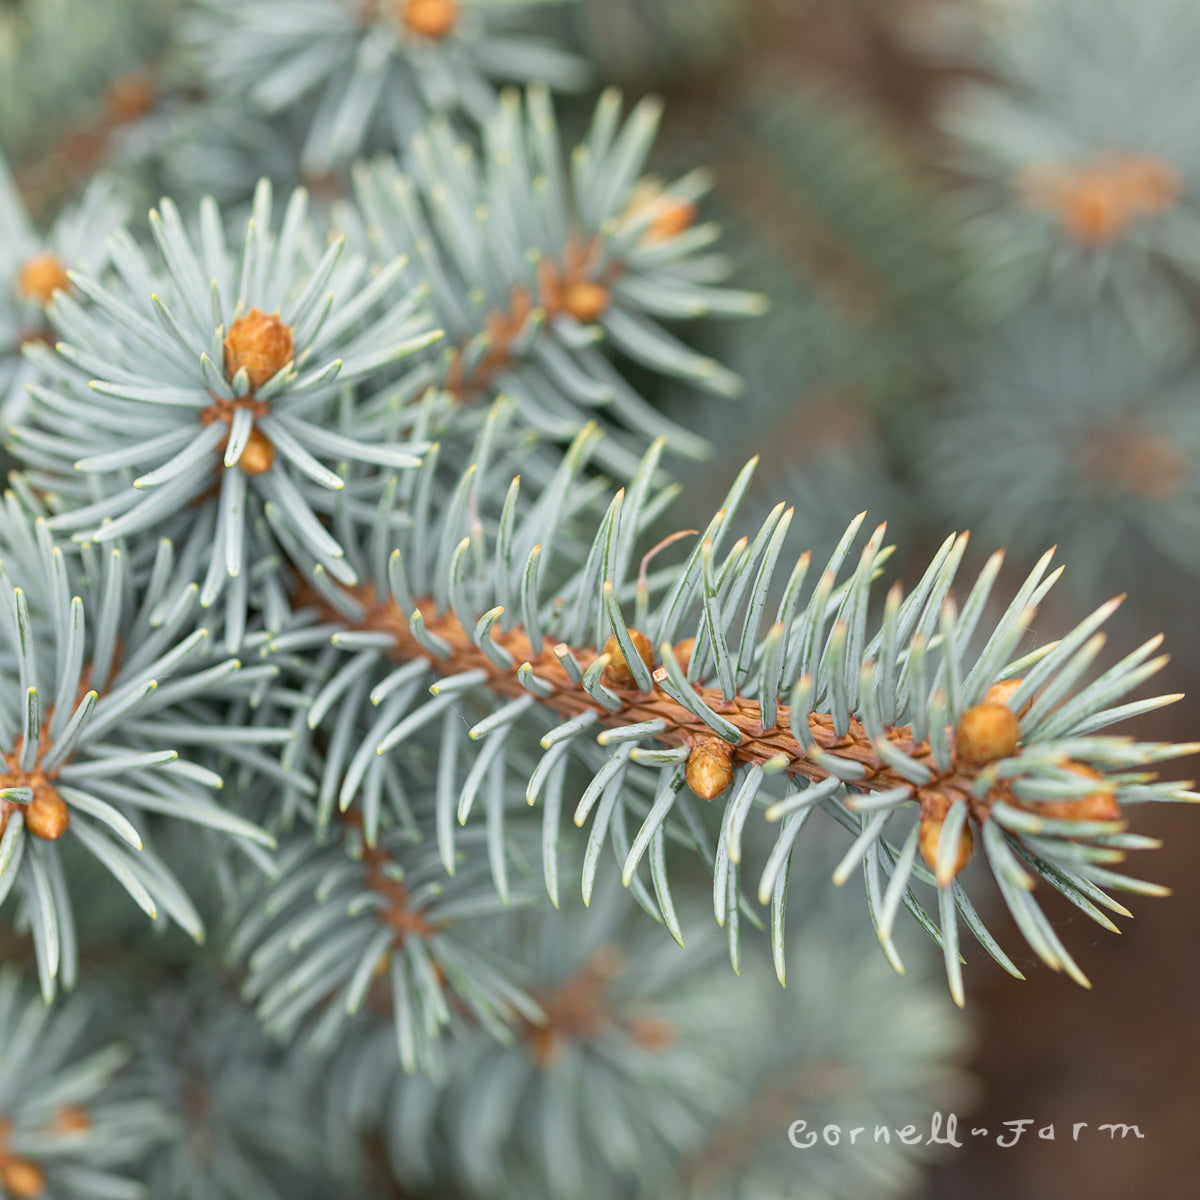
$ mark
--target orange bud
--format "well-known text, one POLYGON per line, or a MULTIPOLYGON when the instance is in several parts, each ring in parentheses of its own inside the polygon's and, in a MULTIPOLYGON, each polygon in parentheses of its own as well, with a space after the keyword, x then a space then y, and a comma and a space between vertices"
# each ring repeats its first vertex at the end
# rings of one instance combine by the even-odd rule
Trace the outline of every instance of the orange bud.
POLYGON ((627 1028, 633 1040, 640 1048, 653 1053, 661 1053, 669 1050, 676 1044, 677 1038, 676 1030, 669 1022, 660 1017, 648 1015, 636 1017, 629 1021, 627 1028))
POLYGON ((526 1040, 530 1057, 537 1069, 543 1071, 551 1070, 561 1061, 566 1048, 565 1040, 553 1025, 548 1024, 531 1028, 526 1040))
POLYGON ((86 1110, 77 1105, 67 1105, 60 1108, 55 1114, 51 1126, 53 1132, 60 1135, 65 1135, 88 1132, 91 1128, 92 1122, 90 1116, 86 1110))
POLYGON ((53 791, 39 787, 35 792, 34 797, 24 809, 24 815, 26 827, 30 834, 43 840, 54 841, 62 837, 70 823, 70 815, 67 804, 53 791))
POLYGON ((37 1166, 28 1160, 12 1157, 6 1157, 0 1161, 0 1187, 11 1200, 37 1200, 45 1194, 46 1188, 45 1178, 37 1166))
POLYGON ((268 316, 255 308, 234 321, 224 341, 226 375, 231 382, 241 368, 246 368, 251 389, 259 388, 293 359, 293 338, 291 329, 281 321, 278 314, 268 316))
POLYGON ((673 647, 674 654, 682 670, 686 673, 689 668, 695 645, 695 637, 690 637, 677 643, 673 647))
POLYGON ((607 942, 597 947, 588 958, 583 971, 589 979, 595 982, 606 982, 616 979, 625 970, 627 959, 625 951, 618 944, 607 942))
POLYGON ((1100 191, 1093 192, 1081 191, 1076 195, 1066 198, 1059 215, 1066 229, 1076 241, 1086 244, 1097 244, 1112 241, 1122 232, 1125 224, 1125 215, 1116 195, 1100 191))
POLYGON ((110 86, 104 97, 113 120, 118 124, 132 121, 145 115, 153 109, 157 99, 157 90, 151 77, 143 71, 133 70, 117 78, 110 86))
MULTIPOLYGON (((609 681, 622 686, 630 686, 634 681, 634 676, 616 639, 614 635, 607 640, 602 653, 611 655, 611 661, 605 673, 609 681)), ((652 671, 654 658, 652 644, 647 636, 636 630, 628 629, 627 632, 639 656, 648 669, 652 671)))
POLYGON ((584 325, 593 324, 602 316, 609 306, 612 297, 608 288, 601 284, 583 280, 568 285, 563 296, 562 307, 584 325))
POLYGON ((680 235, 692 226, 696 219, 697 211, 693 204, 671 196, 664 195, 654 202, 654 217, 644 236, 646 242, 665 241, 680 235))
POLYGON ((978 766, 1013 755, 1019 740, 1019 723, 1017 717, 1006 705, 986 702, 964 711, 959 721, 955 736, 957 754, 963 762, 978 766))
POLYGON ((408 30, 416 35, 432 39, 442 39, 448 36, 456 26, 459 16, 457 0, 406 0, 402 8, 401 19, 408 30))
MULTIPOLYGON (((1017 802, 1016 806, 1035 815, 1052 820, 1091 822, 1115 822, 1123 820, 1120 807, 1112 793, 1108 791, 1098 791, 1076 799, 1046 802, 1036 801, 1017 802)), ((1066 762, 1061 765, 1070 772, 1093 780, 1101 780, 1105 777, 1098 771, 1079 763, 1066 762)))
POLYGON ((247 475, 256 476, 265 474, 272 469, 275 458, 275 449, 272 442, 256 427, 251 432, 237 465, 247 475))
MULTIPOLYGON (((937 852, 944 822, 941 816, 930 815, 921 817, 919 829, 919 850, 926 864, 931 870, 936 870, 937 852)), ((973 854, 974 839, 970 824, 965 824, 962 829, 958 845, 958 850, 953 869, 952 878, 957 876, 966 866, 973 854)))
POLYGON ((732 783, 734 772, 731 749, 724 740, 716 737, 707 737, 699 740, 692 746, 687 762, 686 781, 693 793, 700 799, 711 800, 722 794, 732 783))
POLYGON ((1057 819, 1077 820, 1084 822, 1118 822, 1124 818, 1119 805, 1112 793, 1103 790, 1076 801, 1061 803, 1062 811, 1052 814, 1045 811, 1045 805, 1039 810, 1043 815, 1057 819))
POLYGON ((1093 246, 1117 240, 1136 221, 1161 215, 1179 202, 1184 190, 1184 180, 1174 164, 1156 156, 1123 151, 1108 153, 1087 162, 1069 164, 1033 162, 1023 167, 1016 180, 1017 193, 1027 205, 1053 215, 1069 237, 1084 245, 1093 246))
POLYGON ((27 301, 34 301, 42 307, 48 306, 56 291, 69 291, 70 284, 65 267, 55 255, 47 252, 37 255, 26 262, 21 268, 17 276, 15 290, 18 298, 27 301))
POLYGON ((984 698, 984 703, 991 704, 1006 704, 1011 697, 1023 683, 1023 679, 1006 679, 993 684, 988 690, 984 698))
POLYGON ((636 186, 630 198, 625 214, 628 219, 647 219, 647 225, 642 237, 646 243, 668 240, 686 231, 694 223, 697 213, 696 207, 691 202, 665 192, 657 179, 644 178, 636 186))

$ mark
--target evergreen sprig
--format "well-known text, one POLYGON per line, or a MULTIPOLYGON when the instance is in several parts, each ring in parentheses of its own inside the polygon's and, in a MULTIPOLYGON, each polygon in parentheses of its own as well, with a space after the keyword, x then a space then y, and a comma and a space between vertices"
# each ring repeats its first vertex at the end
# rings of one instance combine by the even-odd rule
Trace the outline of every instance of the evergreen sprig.
MULTIPOLYGON (((50 1002, 59 982, 71 989, 77 976, 78 954, 68 865, 59 844, 93 857, 152 919, 170 918, 198 940, 204 937, 203 921, 171 870, 147 842, 147 814, 164 814, 268 847, 274 843, 267 833, 218 804, 213 795, 223 780, 200 761, 180 756, 178 746, 202 749, 214 740, 215 729, 181 720, 179 706, 196 697, 233 697, 276 673, 270 664, 243 668, 237 659, 213 660, 204 655, 209 631, 195 625, 195 587, 173 603, 163 604, 172 561, 170 542, 161 542, 146 585, 138 586, 139 558, 120 544, 78 550, 54 544, 44 519, 31 520, 12 492, 5 497, 0 563, 0 898, 15 900, 17 926, 32 932, 42 994, 50 1002)), ((225 744, 242 738, 240 729, 220 730, 225 744)), ((267 733, 267 743, 278 743, 281 734, 267 733)))
MULTIPOLYGON (((509 90, 483 128, 483 147, 478 154, 444 122, 434 122, 412 142, 411 173, 405 174, 394 159, 379 159, 354 171, 359 210, 369 225, 362 235, 383 259, 410 254, 432 286, 432 305, 448 336, 440 384, 465 405, 504 394, 516 401, 525 421, 558 441, 569 440, 590 416, 612 417, 620 432, 601 447, 600 460, 626 473, 634 468, 647 436, 665 435, 678 453, 706 455, 706 443, 647 404, 602 347, 654 373, 676 378, 723 396, 741 395, 743 383, 722 365, 684 345, 662 325, 708 316, 743 317, 762 312, 763 297, 719 286, 730 270, 725 258, 711 249, 721 233, 715 223, 697 223, 699 201, 711 184, 705 171, 696 171, 667 186, 644 175, 659 121, 661 104, 643 99, 622 123, 622 96, 612 89, 601 96, 585 139, 565 158, 549 93, 535 86, 522 97, 509 90)), ((336 214, 340 224, 350 225, 355 214, 336 214)))
POLYGON ((238 251, 229 248, 216 204, 201 203, 198 238, 190 236, 176 207, 166 199, 150 224, 164 273, 158 275, 133 238, 122 230, 108 242, 117 277, 106 282, 75 273, 71 281, 87 303, 59 291, 50 312, 64 339, 55 355, 43 347, 30 351, 46 380, 29 388, 36 401, 29 423, 11 434, 18 452, 50 492, 66 492, 50 526, 101 544, 153 530, 177 535, 185 556, 202 560, 201 605, 208 607, 231 586, 229 644, 236 649, 248 601, 248 535, 262 506, 336 577, 351 583, 342 548, 316 516, 345 481, 330 465, 348 461, 399 469, 416 465, 422 446, 405 440, 399 406, 409 384, 392 367, 440 337, 423 312, 423 290, 401 287, 406 261, 395 259, 373 275, 360 257, 343 258, 342 238, 323 247, 307 217, 307 193, 294 191, 278 229, 272 225, 272 187, 262 181, 238 251))
POLYGON ((124 1090, 147 1098, 154 1111, 174 1124, 178 1135, 155 1142, 137 1165, 146 1194, 158 1200, 248 1200, 317 1200, 321 1197, 359 1195, 332 1162, 328 1148, 312 1137, 318 1083, 317 1061, 288 1053, 265 1035, 259 1022, 232 993, 230 981, 206 966, 196 966, 175 978, 117 981, 108 990, 110 1021, 127 1036, 133 1061, 121 1083, 124 1090))
POLYGON ((465 111, 477 122, 483 122, 495 101, 492 80, 535 80, 563 87, 576 87, 586 79, 586 68, 578 59, 514 27, 514 18, 546 0, 515 0, 502 7, 479 0, 307 0, 298 6, 291 0, 203 0, 193 16, 189 35, 198 70, 210 89, 244 109, 271 114, 302 103, 307 106, 301 166, 313 176, 344 164, 380 137, 389 145, 403 145, 428 111, 465 111))
POLYGON ((247 964, 243 998, 252 1002, 267 1034, 287 1041, 301 1036, 310 1049, 325 1052, 336 1046, 350 1023, 368 1006, 382 1006, 391 1016, 394 1053, 405 1069, 436 1076, 442 1068, 442 1042, 447 1034, 480 1027, 502 1042, 515 1019, 538 1020, 539 1008, 511 979, 512 964, 497 957, 482 939, 479 919, 501 910, 513 897, 500 898, 488 880, 483 838, 470 831, 461 841, 463 858, 449 879, 436 853, 410 832, 392 829, 366 845, 358 812, 341 821, 337 836, 315 841, 307 829, 295 834, 281 850, 276 884, 251 891, 229 943, 230 958, 247 964))
POLYGON ((850 974, 836 967, 847 946, 865 949, 869 937, 851 915, 804 887, 809 923, 791 948, 807 968, 787 991, 778 988, 768 970, 748 969, 740 980, 718 970, 722 938, 697 912, 687 914, 688 950, 665 949, 616 888, 605 886, 589 910, 572 901, 559 914, 545 905, 492 921, 491 939, 506 959, 521 964, 543 1011, 538 1021, 522 1022, 509 1045, 472 1030, 446 1050, 446 1069, 438 1079, 401 1074, 387 1044, 391 1033, 375 1021, 352 1030, 330 1059, 325 1097, 327 1136, 332 1144, 347 1143, 346 1130, 382 1134, 393 1171, 403 1186, 417 1189, 451 1179, 470 1197, 509 1196, 515 1187, 531 1195, 606 1200, 630 1196, 706 1200, 744 1195, 748 1180, 758 1194, 794 1198, 903 1193, 924 1150, 871 1142, 852 1158, 819 1143, 800 1173, 786 1130, 801 1113, 810 1128, 895 1121, 930 1088, 952 1089, 956 1033, 946 1028, 944 999, 927 980, 893 980, 876 956, 863 954, 850 974), (738 1037, 729 1036, 728 1013, 734 1008, 748 1016, 738 1037))
POLYGON ((567 1199, 653 1193, 669 1177, 673 1158, 700 1146, 704 1133, 734 1101, 733 1049, 722 1035, 725 1011, 747 997, 731 976, 713 971, 721 951, 719 939, 698 937, 688 953, 664 953, 660 942, 630 924, 627 899, 609 887, 589 912, 574 904, 559 914, 545 905, 490 921, 489 935, 504 959, 518 965, 539 1004, 504 1043, 475 1028, 447 1048, 445 1068, 438 1078, 401 1075, 383 1043, 388 1034, 375 1023, 355 1030, 333 1058, 327 1103, 331 1123, 384 1132, 393 1170, 402 1185, 420 1188, 439 1178, 455 1178, 470 1197, 507 1196, 513 1187, 567 1199), (484 1126, 465 1120, 467 1108, 480 1103, 488 1113, 484 1126), (584 1120, 573 1096, 590 1098, 584 1120))
MULTIPOLYGON (((1196 748, 1098 735, 1110 725, 1180 698, 1125 699, 1165 663, 1154 638, 1088 684, 1081 683, 1105 642, 1100 627, 1120 601, 1105 605, 1057 642, 1018 654, 1036 608, 1057 579, 1045 555, 994 621, 984 622, 1003 556, 993 555, 961 603, 951 593, 968 538, 949 536, 907 597, 898 583, 889 590, 878 626, 871 619, 873 582, 891 552, 878 526, 845 574, 863 517, 852 522, 823 571, 813 577, 808 553, 795 560, 777 605, 767 605, 791 517, 780 504, 754 536, 723 547, 754 465, 749 464, 681 567, 647 571, 649 559, 676 539, 668 538, 638 562, 644 531, 667 497, 654 487, 661 442, 608 507, 578 569, 555 576, 562 504, 552 490, 524 517, 515 480, 491 537, 469 513, 474 492, 499 493, 469 468, 442 514, 423 512, 387 560, 376 558, 376 586, 314 598, 328 622, 346 626, 333 640, 358 656, 314 697, 313 712, 326 712, 355 677, 380 680, 368 697, 383 710, 351 758, 339 800, 348 807, 372 758, 412 745, 430 724, 442 727, 435 825, 445 863, 452 864, 454 824, 467 822, 482 784, 504 774, 520 752, 519 729, 537 727, 545 755, 525 776, 527 800, 544 808, 544 875, 554 900, 568 754, 577 753, 592 772, 574 810, 574 824, 590 827, 582 874, 583 898, 590 897, 606 840, 646 908, 680 937, 668 879, 666 838, 683 839, 705 858, 714 876, 714 916, 728 930, 731 960, 738 966, 741 909, 742 851, 752 810, 783 823, 756 890, 770 908, 777 971, 783 979, 783 915, 792 849, 812 810, 822 806, 856 836, 833 878, 840 883, 862 867, 873 921, 888 958, 903 969, 890 937, 901 902, 943 947, 953 996, 962 1003, 957 934, 960 919, 1005 969, 1021 974, 991 937, 956 877, 970 856, 976 829, 987 861, 1025 938, 1048 964, 1086 982, 1030 893, 1037 875, 1106 927, 1098 905, 1126 913, 1103 889, 1162 892, 1111 869, 1128 851, 1155 843, 1124 832, 1122 805, 1196 798, 1181 784, 1157 782, 1148 767, 1196 748), (691 796, 725 802, 715 847, 691 796), (468 703, 480 709, 466 733, 481 749, 468 761, 456 732, 468 703), (908 886, 936 884, 936 920, 908 886), (908 829, 897 849, 882 837, 898 826, 908 829)), ((489 827, 504 819, 502 806, 487 804, 489 827)))
MULTIPOLYGON (((877 941, 895 972, 923 964, 896 928, 901 907, 941 949, 953 1001, 963 1004, 962 927, 1010 974, 1021 975, 975 906, 975 875, 986 871, 1034 953, 1087 985, 1039 902, 1051 889, 1108 930, 1120 893, 1161 894, 1120 865, 1154 840, 1125 829, 1134 805, 1200 799, 1158 766, 1199 746, 1136 741, 1110 729, 1179 698, 1140 693, 1164 662, 1158 637, 1099 667, 1111 600, 1056 640, 1030 649, 1031 620, 1057 579, 1047 554, 1002 598, 1000 553, 960 588, 967 535, 947 537, 909 589, 875 587, 894 549, 856 517, 827 558, 793 550, 797 512, 780 503, 739 538, 738 512, 753 503, 751 461, 700 530, 671 520, 667 450, 703 459, 707 422, 656 408, 666 382, 733 398, 746 385, 675 332, 685 321, 761 314, 762 298, 732 288, 716 225, 700 218, 706 171, 665 183, 647 173, 661 106, 604 92, 573 151, 562 140, 549 90, 579 78, 569 55, 504 31, 534 0, 201 0, 189 15, 190 78, 123 138, 122 163, 171 186, 207 178, 240 212, 185 194, 110 236, 116 193, 100 184, 43 239, 34 234, 6 174, 0 180, 0 396, 18 464, 0 513, 0 901, 37 966, 40 1000, 0 972, 0 1194, 135 1197, 134 1174, 159 1198, 376 1194, 361 1137, 385 1143, 400 1183, 473 1195, 724 1200, 746 1194, 845 1199, 908 1183, 913 1158, 899 1145, 813 1153, 797 1173, 787 1122, 892 1122, 950 1094, 963 1028, 917 979, 900 985, 858 945, 877 941), (122 1081, 111 1049, 73 1064, 83 1010, 45 1011, 76 979, 89 924, 111 943, 127 893, 159 926, 221 927, 224 974, 184 972, 169 940, 128 960, 110 1000, 141 1052, 122 1081), (832 881, 862 874, 869 921, 829 904, 824 854, 842 834, 832 881), (741 958, 745 924, 766 928, 774 960, 741 958), (168 1143, 128 1164, 169 1123, 168 1143), (90 922, 74 911, 98 879, 90 922), (716 928, 697 909, 710 883, 716 928), (492 78, 531 84, 496 95, 492 78)), ((1021 15, 953 131, 981 207, 962 227, 1007 255, 1010 306, 1062 284, 1111 290, 1144 343, 1182 328, 1196 266, 1192 165, 1181 125, 1156 105, 1196 30, 1184 0, 1152 0, 1181 21, 1179 42, 1128 39, 1132 7, 1102 26, 1083 0, 1045 0, 1060 44, 1087 27, 1091 60, 1060 78, 1021 15), (1148 140, 1122 102, 1156 113, 1148 140), (1126 80, 1109 108, 1110 59, 1126 80)), ((784 120, 745 109, 777 177, 809 196, 789 241, 823 287, 800 318, 806 344, 832 342, 825 377, 861 398, 913 393, 926 331, 943 339, 962 273, 902 164, 837 103, 799 98, 784 120), (919 235, 897 257, 894 232, 904 212, 919 235)), ((1098 451, 1096 473, 1172 491, 1176 531, 1193 525, 1191 474, 1160 472, 1192 427, 1167 396, 1135 415, 1170 413, 1141 468, 1124 476, 1098 451)), ((744 346, 765 361, 750 377, 788 400, 802 371, 774 337, 744 346)), ((973 458, 980 479, 1011 464, 1018 439, 1006 434, 973 458)), ((1065 472, 1031 455, 1020 477, 1062 497, 1065 472)), ((97 56, 64 101, 107 82, 118 60, 97 56)), ((791 434, 812 416, 768 430, 791 460, 791 434)), ((687 6, 655 0, 646 19, 674 18, 687 6)))
POLYGON ((0 10, 0 154, 35 167, 56 154, 71 160, 64 165, 74 172, 86 168, 79 151, 91 148, 76 141, 74 156, 57 145, 49 154, 47 142, 61 135, 65 142, 72 128, 92 128, 98 108, 119 109, 119 99, 111 89, 143 65, 147 56, 163 48, 175 0, 113 0, 102 8, 77 0, 48 0, 44 3, 7 3, 0 10))
POLYGON ((64 1007, 50 1011, 37 995, 25 993, 19 972, 8 967, 0 972, 0 1165, 0 1194, 18 1200, 45 1196, 63 1200, 88 1200, 100 1196, 118 1200, 139 1200, 148 1194, 136 1177, 138 1164, 149 1145, 174 1131, 160 1109, 145 1095, 121 1099, 111 1083, 129 1060, 129 1050, 116 1044, 85 1048, 87 1026, 93 1015, 83 998, 74 998, 64 1007))
POLYGON ((943 112, 952 162, 967 178, 960 196, 964 247, 987 264, 989 285, 1003 306, 1016 309, 1032 293, 1045 289, 1075 305, 1086 304, 1101 290, 1116 296, 1131 320, 1147 331, 1167 320, 1181 320, 1181 282, 1197 279, 1200 166, 1186 123, 1177 117, 1200 97, 1190 64, 1200 44, 1200 13, 1186 0, 1150 0, 1136 9, 1116 0, 1041 0, 997 21, 971 43, 964 56, 986 75, 963 83, 943 112))
POLYGON ((1068 319, 1043 299, 1026 305, 965 354, 954 385, 952 411, 938 413, 937 436, 929 439, 921 474, 929 480, 928 492, 941 511, 969 521, 978 532, 1032 558, 1046 537, 1055 540, 1072 566, 1067 585, 1089 601, 1101 593, 1107 571, 1121 567, 1128 576, 1133 555, 1145 547, 1195 573, 1200 564, 1194 530, 1200 522, 1200 427, 1196 403, 1200 382, 1190 343, 1171 337, 1141 338, 1111 304, 1098 303, 1076 319, 1068 319))
POLYGON ((22 345, 52 337, 47 314, 56 291, 70 288, 67 271, 79 267, 96 273, 104 267, 106 239, 126 218, 126 207, 117 196, 112 181, 97 176, 88 187, 78 207, 65 209, 43 237, 28 216, 4 158, 0 155, 0 417, 5 427, 21 419, 28 405, 27 387, 34 377, 30 363, 22 357, 22 345))

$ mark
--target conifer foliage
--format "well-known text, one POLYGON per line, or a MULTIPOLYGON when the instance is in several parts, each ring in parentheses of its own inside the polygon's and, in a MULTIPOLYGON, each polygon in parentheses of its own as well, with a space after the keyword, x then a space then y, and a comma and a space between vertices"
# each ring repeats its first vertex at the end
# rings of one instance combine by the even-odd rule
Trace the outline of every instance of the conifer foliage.
MULTIPOLYGON (((467 1197, 848 1197, 903 1191, 921 1154, 890 1143, 856 1155, 789 1156, 786 1129, 954 1097, 966 1026, 924 975, 931 940, 959 1008, 969 939, 1013 977, 1023 973, 991 931, 999 899, 1042 962, 1090 987, 1041 903, 1051 890, 1109 931, 1128 896, 1164 892, 1121 864, 1155 842, 1126 828, 1137 805, 1199 798, 1163 766, 1198 746, 1134 739, 1121 725, 1181 698, 1143 691, 1166 660, 1155 637, 1102 664, 1111 600, 1051 639, 1032 622, 1060 573, 1050 551, 1011 577, 998 550, 971 576, 963 532, 916 564, 858 514, 825 557, 797 544, 786 498, 753 525, 742 519, 758 460, 739 470, 715 514, 696 514, 671 478, 679 461, 724 454, 656 404, 664 380, 695 404, 756 404, 735 373, 692 344, 693 322, 760 316, 763 298, 732 287, 702 168, 665 182, 649 170, 661 105, 607 91, 584 106, 551 96, 587 77, 540 4, 452 0, 199 0, 174 17, 167 91, 122 151, 139 183, 164 177, 163 130, 182 114, 219 135, 231 110, 263 122, 305 178, 249 179, 241 199, 167 195, 141 220, 123 198, 128 180, 102 174, 40 235, 0 162, 0 389, 13 465, 0 511, 0 1173, 0 1198, 383 1196, 389 1183, 467 1197), (824 885, 863 882, 853 902, 824 885)), ((1146 204, 1170 189, 1142 160, 1108 164, 1146 204)), ((1030 180, 1030 207, 1058 205, 1066 181, 1030 180)))

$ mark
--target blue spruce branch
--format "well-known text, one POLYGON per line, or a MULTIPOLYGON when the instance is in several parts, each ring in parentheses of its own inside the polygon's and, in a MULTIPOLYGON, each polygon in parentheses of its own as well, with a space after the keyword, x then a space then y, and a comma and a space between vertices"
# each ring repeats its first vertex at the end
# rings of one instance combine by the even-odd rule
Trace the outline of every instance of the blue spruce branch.
MULTIPOLYGON (((145 842, 143 821, 159 813, 270 848, 272 836, 219 804, 214 797, 222 779, 199 760, 181 756, 178 747, 194 747, 202 758, 213 731, 181 720, 178 706, 199 697, 228 699, 277 673, 269 663, 245 668, 238 660, 205 658, 208 630, 195 625, 195 588, 165 614, 156 612, 170 557, 169 543, 161 543, 150 586, 137 582, 137 560, 121 544, 71 554, 53 542, 45 520, 31 520, 10 492, 6 498, 0 557, 0 899, 15 901, 17 926, 32 933, 42 994, 50 1002, 59 984, 74 986, 78 955, 69 873, 58 845, 68 843, 95 859, 152 919, 169 917, 199 941, 205 936, 201 917, 170 869, 145 842)), ((239 741, 239 729, 222 730, 226 743, 239 741)))
POLYGON ((129 1049, 115 1044, 93 1048, 85 1031, 94 1014, 80 997, 52 1012, 38 997, 26 994, 17 971, 7 968, 0 972, 0 1115, 0 1192, 14 1200, 35 1200, 43 1196, 74 1200, 103 1196, 118 1200, 140 1200, 148 1194, 136 1179, 141 1159, 149 1146, 173 1134, 171 1122, 146 1093, 122 1095, 113 1078, 129 1063, 129 1049))
POLYGON ((277 0, 205 0, 194 14, 187 33, 200 76, 218 96, 251 111, 272 114, 302 103, 306 112, 302 165, 312 175, 344 165, 380 137, 390 145, 403 145, 429 112, 464 112, 477 123, 484 121, 496 100, 491 80, 535 80, 571 89, 586 81, 587 69, 578 59, 515 27, 513 17, 545 0, 516 0, 503 8, 478 0, 304 0, 299 14, 294 3, 277 0))
MULTIPOLYGON (((891 932, 901 902, 944 949, 952 993, 962 1003, 957 943, 960 920, 1009 973, 1020 974, 988 933, 957 877, 980 839, 982 853, 1026 939, 1048 964, 1087 984, 1030 893, 1037 875, 1107 926, 1098 906, 1125 911, 1105 890, 1162 891, 1111 869, 1131 851, 1154 843, 1124 832, 1123 805, 1195 798, 1186 785, 1157 781, 1151 766, 1196 749, 1100 734, 1109 725, 1180 699, 1175 695, 1130 701, 1125 697, 1165 663, 1154 638, 1087 684, 1082 683, 1105 641, 1100 629, 1120 600, 1104 605, 1060 641, 1018 654, 1037 606, 1057 579, 1044 555, 993 624, 983 624, 1003 557, 994 554, 961 602, 950 592, 968 539, 949 536, 911 593, 894 584, 877 625, 870 619, 872 586, 890 552, 878 527, 843 577, 862 518, 853 522, 813 585, 807 553, 795 561, 777 606, 767 604, 791 516, 780 504, 754 537, 721 548, 754 464, 750 464, 682 566, 649 573, 635 551, 656 505, 657 446, 609 506, 579 568, 562 576, 546 548, 563 534, 554 508, 519 518, 515 480, 492 543, 467 521, 467 497, 489 485, 468 468, 457 492, 463 499, 400 538, 386 565, 387 584, 300 594, 340 645, 357 656, 312 697, 311 724, 352 697, 366 735, 348 755, 338 797, 347 809, 379 759, 460 722, 468 699, 481 706, 466 736, 481 748, 464 762, 464 739, 445 740, 436 794, 436 832, 445 864, 453 863, 454 825, 467 823, 483 780, 495 780, 518 755, 517 730, 539 728, 544 756, 525 776, 528 802, 544 807, 544 874, 555 901, 566 754, 578 753, 593 773, 573 812, 576 826, 591 826, 582 874, 583 898, 589 899, 606 840, 648 909, 678 935, 663 843, 670 817, 713 871, 715 919, 728 928, 731 958, 738 966, 743 846, 752 810, 781 824, 757 888, 759 902, 771 906, 777 970, 783 979, 783 909, 792 849, 811 810, 823 806, 856 837, 833 878, 840 884, 861 868, 880 942, 901 971, 891 932), (724 804, 715 847, 691 798, 724 804), (936 885, 937 918, 918 901, 911 882, 936 885), (882 836, 903 829, 899 848, 882 836)), ((485 816, 493 837, 504 808, 488 803, 485 816)))

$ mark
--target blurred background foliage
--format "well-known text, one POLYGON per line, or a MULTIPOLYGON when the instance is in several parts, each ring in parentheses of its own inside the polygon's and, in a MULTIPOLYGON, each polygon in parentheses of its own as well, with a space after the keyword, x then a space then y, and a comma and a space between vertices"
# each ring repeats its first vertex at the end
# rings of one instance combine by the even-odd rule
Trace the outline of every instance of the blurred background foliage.
MULTIPOLYGON (((1117 637, 1163 629, 1174 654, 1168 690, 1200 690, 1200 645, 1195 636, 1200 540, 1200 8, 1192 0, 581 0, 537 14, 540 28, 593 63, 595 81, 667 101, 655 167, 666 176, 702 163, 717 181, 707 214, 722 222, 739 285, 766 293, 772 308, 758 321, 701 329, 691 339, 748 380, 744 398, 719 401, 676 385, 638 381, 675 420, 718 446, 706 463, 677 465, 689 514, 712 511, 747 455, 762 453, 751 502, 759 520, 779 497, 797 504, 796 524, 819 556, 859 509, 885 519, 916 562, 952 528, 977 528, 984 549, 998 540, 1010 547, 1007 570, 1020 577, 1048 544, 1061 544, 1070 586, 1045 624, 1059 626, 1115 592, 1129 592, 1117 637)), ((979 1126, 1024 1116, 1059 1124, 1059 1142, 977 1147, 948 1155, 927 1184, 930 1196, 1113 1196, 1191 1196, 1196 1090, 1182 1087, 1200 1066, 1192 1016, 1200 1007, 1200 972, 1187 949, 1200 896, 1191 863, 1200 847, 1179 814, 1162 811, 1138 831, 1167 837, 1159 877, 1180 891, 1173 904, 1148 907, 1120 944, 1094 938, 1082 963, 1098 987, 1084 996, 1042 971, 1021 987, 980 971, 979 1126), (1074 1120, 1140 1123, 1145 1142, 1070 1144, 1066 1132, 1074 1120)), ((290 122, 214 104, 190 51, 168 37, 181 0, 0 1, 0 142, 31 210, 46 223, 102 164, 110 166, 135 205, 181 186, 246 198, 264 163, 275 178, 302 177, 290 122)), ((1196 704, 1142 721, 1141 736, 1194 735, 1196 704)), ((568 131, 585 121, 594 91, 562 104, 568 131)), ((306 179, 318 200, 338 195, 339 179, 306 179)))

